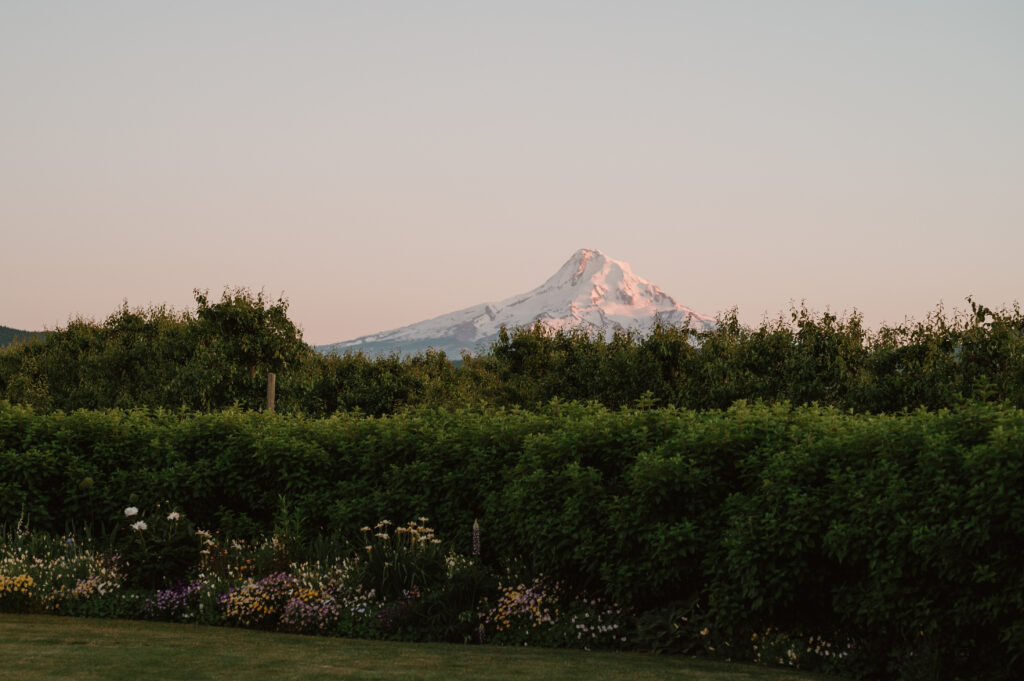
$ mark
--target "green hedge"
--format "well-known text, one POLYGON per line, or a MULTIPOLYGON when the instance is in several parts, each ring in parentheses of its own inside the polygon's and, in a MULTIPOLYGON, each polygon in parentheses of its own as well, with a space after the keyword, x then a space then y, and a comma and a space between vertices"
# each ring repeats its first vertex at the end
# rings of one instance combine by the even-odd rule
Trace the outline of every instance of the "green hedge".
POLYGON ((1008 406, 969 402, 954 411, 859 416, 825 408, 737 404, 726 411, 697 412, 672 408, 612 411, 598 405, 554 402, 535 412, 516 410, 415 410, 380 419, 343 415, 318 420, 235 411, 212 414, 104 411, 41 414, 0 401, 0 518, 10 526, 24 516, 38 530, 63 531, 67 525, 116 526, 126 505, 145 507, 167 499, 202 527, 242 534, 270 530, 282 496, 305 518, 308 530, 353 532, 363 525, 424 515, 465 554, 470 552, 469 526, 478 517, 484 533, 484 558, 492 562, 519 559, 575 590, 610 596, 643 612, 696 597, 709 628, 739 656, 752 636, 771 628, 797 636, 822 636, 851 646, 846 671, 880 676, 910 669, 941 670, 952 678, 1020 678, 1024 656, 1024 412, 1008 406))

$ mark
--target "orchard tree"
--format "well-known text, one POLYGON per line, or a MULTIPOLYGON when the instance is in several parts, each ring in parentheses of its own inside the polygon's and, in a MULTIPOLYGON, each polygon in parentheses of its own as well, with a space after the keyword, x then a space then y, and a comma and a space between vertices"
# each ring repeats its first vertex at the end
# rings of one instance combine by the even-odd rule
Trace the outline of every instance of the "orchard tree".
POLYGON ((211 303, 207 291, 194 290, 197 307, 194 326, 195 353, 186 372, 197 391, 192 400, 205 408, 221 408, 237 402, 243 406, 256 407, 263 398, 258 386, 268 372, 278 373, 299 367, 308 360, 312 350, 302 339, 301 330, 287 317, 288 301, 281 297, 271 303, 262 292, 254 293, 245 288, 229 288, 224 291, 219 302, 211 303))
POLYGON ((255 378, 259 370, 274 372, 287 368, 304 356, 309 347, 303 342, 301 332, 287 316, 288 302, 280 296, 272 305, 265 299, 263 291, 254 294, 244 287, 224 290, 219 303, 210 304, 207 291, 193 290, 197 306, 198 337, 209 343, 216 343, 222 347, 224 356, 236 366, 248 370, 250 378, 255 378))

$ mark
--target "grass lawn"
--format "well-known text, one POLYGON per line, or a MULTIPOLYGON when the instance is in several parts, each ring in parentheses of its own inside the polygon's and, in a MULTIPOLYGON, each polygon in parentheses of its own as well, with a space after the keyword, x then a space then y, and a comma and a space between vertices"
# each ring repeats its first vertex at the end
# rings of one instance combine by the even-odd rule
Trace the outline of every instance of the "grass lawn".
POLYGON ((725 681, 821 681, 828 677, 799 672, 679 657, 638 654, 435 644, 409 644, 315 637, 179 624, 6 614, 0 616, 0 679, 26 681, 49 679, 181 679, 344 679, 469 681, 507 679, 578 680, 582 681, 671 679, 725 681))

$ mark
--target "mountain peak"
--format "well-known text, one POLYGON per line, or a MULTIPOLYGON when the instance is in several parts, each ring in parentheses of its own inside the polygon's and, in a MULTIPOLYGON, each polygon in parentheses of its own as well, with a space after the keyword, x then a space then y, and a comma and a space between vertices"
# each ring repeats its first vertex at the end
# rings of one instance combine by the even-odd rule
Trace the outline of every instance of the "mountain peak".
POLYGON ((496 339, 501 327, 529 326, 538 321, 552 329, 582 328, 611 335, 617 330, 629 328, 647 332, 657 320, 669 324, 688 324, 709 329, 713 320, 684 307, 654 284, 635 275, 628 263, 612 259, 597 249, 578 249, 543 285, 526 293, 499 302, 485 303, 405 327, 319 348, 325 351, 363 350, 370 353, 398 351, 408 355, 432 347, 457 356, 463 350, 473 350, 496 339))
POLYGON ((597 260, 603 260, 607 257, 599 250, 595 249, 581 248, 574 253, 569 262, 578 262, 580 267, 585 267, 588 261, 596 259, 597 260))
POLYGON ((582 282, 591 280, 596 274, 611 268, 632 274, 629 264, 619 261, 613 260, 597 249, 578 249, 562 266, 541 288, 555 287, 567 285, 575 287, 582 282))

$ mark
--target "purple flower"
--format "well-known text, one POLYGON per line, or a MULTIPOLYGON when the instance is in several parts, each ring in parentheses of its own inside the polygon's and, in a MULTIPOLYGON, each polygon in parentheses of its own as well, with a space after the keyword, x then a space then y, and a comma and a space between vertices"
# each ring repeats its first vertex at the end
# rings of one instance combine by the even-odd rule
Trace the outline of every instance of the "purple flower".
POLYGON ((180 582, 171 588, 159 591, 152 597, 148 599, 145 605, 145 611, 148 616, 155 617, 175 618, 187 614, 190 606, 191 597, 201 589, 203 582, 194 582, 186 585, 180 582))

